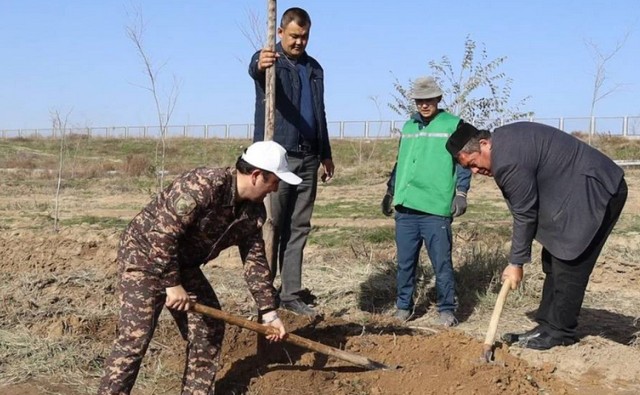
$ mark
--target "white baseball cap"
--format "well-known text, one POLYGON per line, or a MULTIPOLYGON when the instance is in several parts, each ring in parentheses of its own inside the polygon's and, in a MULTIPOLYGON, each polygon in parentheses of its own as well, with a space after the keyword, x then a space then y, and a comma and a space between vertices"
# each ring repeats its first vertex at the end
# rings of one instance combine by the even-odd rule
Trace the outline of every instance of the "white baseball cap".
POLYGON ((241 157, 248 163, 260 169, 274 173, 280 179, 290 185, 299 185, 303 180, 288 169, 288 163, 286 151, 281 145, 273 141, 260 141, 254 143, 248 147, 241 157))

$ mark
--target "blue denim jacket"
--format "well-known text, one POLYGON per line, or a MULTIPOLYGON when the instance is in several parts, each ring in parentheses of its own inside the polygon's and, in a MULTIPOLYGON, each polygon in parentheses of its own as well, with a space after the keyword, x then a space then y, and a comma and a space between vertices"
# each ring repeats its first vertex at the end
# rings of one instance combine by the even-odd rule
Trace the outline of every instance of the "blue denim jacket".
MULTIPOLYGON (((276 50, 280 55, 276 61, 276 110, 275 127, 273 140, 282 145, 287 151, 294 152, 299 151, 301 142, 300 126, 304 121, 300 112, 300 79, 294 63, 284 55, 281 44, 277 43, 276 50)), ((324 102, 324 83, 323 70, 319 63, 305 52, 299 60, 307 64, 307 73, 310 78, 316 122, 317 144, 318 154, 321 160, 332 158, 327 126, 324 102)), ((258 71, 259 50, 252 57, 249 67, 249 75, 254 79, 256 92, 254 141, 264 141, 265 127, 265 74, 258 71)))

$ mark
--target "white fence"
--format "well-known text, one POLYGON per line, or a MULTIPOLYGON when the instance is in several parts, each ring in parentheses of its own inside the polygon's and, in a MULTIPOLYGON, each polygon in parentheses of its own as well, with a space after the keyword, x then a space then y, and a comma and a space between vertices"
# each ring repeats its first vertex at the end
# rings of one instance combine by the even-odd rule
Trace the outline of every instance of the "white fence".
MULTIPOLYGON (((619 136, 635 138, 640 137, 640 116, 624 116, 620 117, 571 117, 549 118, 530 118, 526 120, 542 123, 556 127, 567 132, 580 132, 592 134, 619 136)), ((334 121, 328 123, 329 134, 332 138, 349 139, 371 139, 396 137, 404 124, 405 120, 390 120, 386 121, 334 121)), ((252 138, 254 124, 215 124, 213 125, 193 125, 167 126, 167 137, 200 138, 237 138, 241 139, 252 138)), ((161 136, 160 128, 156 126, 112 126, 108 127, 73 127, 65 129, 65 134, 81 135, 93 138, 157 138, 161 136)), ((0 130, 0 138, 4 139, 15 138, 57 138, 60 130, 47 128, 43 129, 24 129, 0 130)))

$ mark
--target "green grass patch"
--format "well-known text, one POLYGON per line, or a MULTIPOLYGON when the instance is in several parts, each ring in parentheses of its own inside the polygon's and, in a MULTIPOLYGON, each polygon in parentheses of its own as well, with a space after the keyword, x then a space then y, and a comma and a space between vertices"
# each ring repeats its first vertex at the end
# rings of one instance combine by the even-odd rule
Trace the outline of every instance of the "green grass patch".
POLYGON ((379 206, 368 203, 364 204, 361 202, 355 201, 341 200, 343 201, 333 202, 325 204, 316 204, 314 207, 314 217, 317 218, 377 218, 381 217, 379 206))
POLYGON ((320 246, 324 248, 336 248, 347 247, 355 245, 360 245, 364 243, 380 245, 381 244, 395 243, 395 232, 393 227, 380 227, 368 228, 346 227, 323 227, 313 226, 309 236, 309 243, 320 246))
POLYGON ((375 228, 370 228, 366 229, 362 232, 360 232, 360 236, 363 241, 374 244, 380 244, 384 243, 395 242, 395 229, 392 227, 377 227, 375 228))
POLYGON ((128 225, 131 219, 124 219, 112 217, 81 216, 61 220, 60 223, 61 226, 70 226, 86 224, 91 225, 97 225, 102 228, 113 228, 122 230, 128 225))
MULTIPOLYGON (((392 167, 397 155, 398 139, 363 140, 343 140, 333 139, 331 142, 333 159, 336 164, 342 168, 349 168, 356 167, 378 163, 390 163, 392 167)), ((390 167, 387 171, 391 171, 390 167)))

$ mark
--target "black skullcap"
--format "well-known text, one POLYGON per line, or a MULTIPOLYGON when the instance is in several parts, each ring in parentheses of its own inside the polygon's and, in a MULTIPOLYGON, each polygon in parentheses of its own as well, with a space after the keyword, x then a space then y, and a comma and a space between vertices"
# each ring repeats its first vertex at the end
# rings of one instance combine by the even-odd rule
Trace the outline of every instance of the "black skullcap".
POLYGON ((456 130, 451 134, 446 143, 446 148, 453 157, 456 157, 459 152, 467 143, 471 138, 478 134, 478 130, 472 125, 466 122, 460 122, 456 130))

